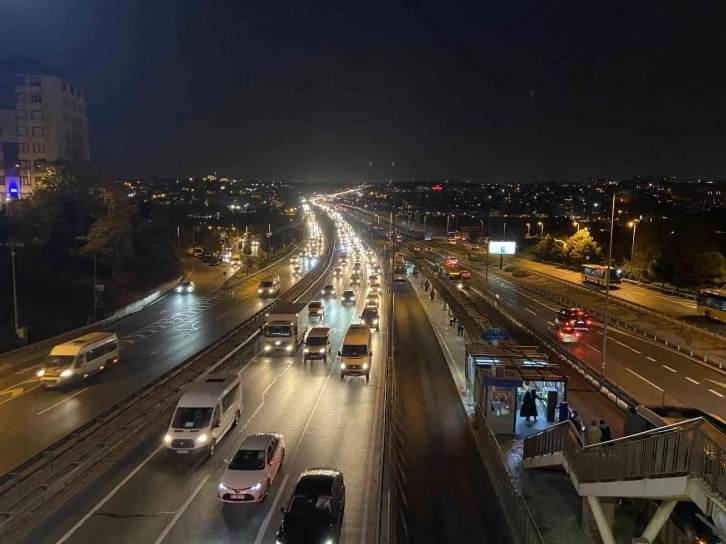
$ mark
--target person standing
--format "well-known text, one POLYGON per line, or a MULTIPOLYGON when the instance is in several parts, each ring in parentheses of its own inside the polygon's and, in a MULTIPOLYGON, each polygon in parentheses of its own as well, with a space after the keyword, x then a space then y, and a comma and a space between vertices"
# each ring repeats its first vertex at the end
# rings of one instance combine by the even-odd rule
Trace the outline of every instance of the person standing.
POLYGON ((534 421, 537 421, 538 411, 536 402, 539 400, 544 400, 539 396, 534 388, 530 389, 531 405, 531 414, 534 418, 534 421))
POLYGON ((611 429, 605 421, 601 419, 599 423, 599 427, 601 432, 601 438, 602 442, 608 442, 612 440, 612 434, 611 429))
POLYGON ((426 280, 424 286, 425 291, 428 292, 430 284, 428 280, 426 280))
POLYGON ((459 336, 463 336, 463 335, 465 328, 464 326, 460 321, 457 328, 457 335, 459 336))
POLYGON ((523 398, 522 403, 520 410, 520 417, 524 417, 525 421, 529 422, 531 413, 531 396, 530 392, 526 392, 523 398))
POLYGON ((591 420, 591 423, 587 430, 585 437, 585 445, 588 446, 597 444, 602 441, 602 433, 600 428, 596 420, 591 420))
POLYGON ((432 288, 430 295, 430 299, 433 304, 435 297, 435 290, 432 288))
POLYGON ((635 406, 630 406, 628 415, 625 421, 623 429, 623 436, 629 436, 643 432, 648 431, 648 425, 645 419, 638 414, 635 406))

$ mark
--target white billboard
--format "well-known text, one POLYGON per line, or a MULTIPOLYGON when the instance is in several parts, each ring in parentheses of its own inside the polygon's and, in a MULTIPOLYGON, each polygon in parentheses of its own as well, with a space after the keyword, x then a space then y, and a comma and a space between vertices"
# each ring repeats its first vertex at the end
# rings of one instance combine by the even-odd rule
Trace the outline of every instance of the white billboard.
POLYGON ((489 254, 494 255, 514 255, 516 251, 516 242, 494 241, 489 241, 489 254))

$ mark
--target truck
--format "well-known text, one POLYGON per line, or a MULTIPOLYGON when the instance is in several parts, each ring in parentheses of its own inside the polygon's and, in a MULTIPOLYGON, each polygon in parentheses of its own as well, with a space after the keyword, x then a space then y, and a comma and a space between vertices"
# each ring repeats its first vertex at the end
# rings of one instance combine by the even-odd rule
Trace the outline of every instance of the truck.
POLYGON ((279 353, 290 355, 294 354, 304 339, 308 329, 308 312, 306 303, 281 303, 269 311, 266 315, 265 324, 263 328, 263 335, 264 339, 263 352, 270 354, 279 353))

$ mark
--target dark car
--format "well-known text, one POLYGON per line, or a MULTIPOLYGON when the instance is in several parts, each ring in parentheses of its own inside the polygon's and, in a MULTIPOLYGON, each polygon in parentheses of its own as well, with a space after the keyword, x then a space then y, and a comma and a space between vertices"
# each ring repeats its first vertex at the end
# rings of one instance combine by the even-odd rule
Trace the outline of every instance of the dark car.
POLYGON ((342 471, 332 468, 311 468, 302 473, 287 506, 280 509, 283 513, 284 517, 276 538, 279 544, 338 543, 340 538, 345 504, 345 488, 342 471))
POLYGON ((556 318, 557 325, 571 327, 577 330, 589 330, 591 323, 591 319, 583 310, 575 308, 569 309, 565 308, 560 309, 556 318))
POLYGON ((377 308, 373 307, 366 307, 360 317, 361 323, 369 326, 369 328, 374 328, 379 332, 379 325, 380 317, 377 308))
POLYGON ((214 257, 212 257, 208 262, 210 267, 211 266, 218 266, 220 265, 220 261, 218 258, 214 257))
POLYGON ((355 303, 356 297, 355 298, 355 293, 351 290, 345 290, 342 295, 341 300, 343 304, 351 304, 355 303))

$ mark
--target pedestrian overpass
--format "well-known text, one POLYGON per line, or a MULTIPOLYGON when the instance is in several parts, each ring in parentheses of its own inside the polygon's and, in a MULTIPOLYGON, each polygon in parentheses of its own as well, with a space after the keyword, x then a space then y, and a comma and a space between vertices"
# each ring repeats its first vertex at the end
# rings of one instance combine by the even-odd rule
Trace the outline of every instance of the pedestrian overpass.
POLYGON ((523 463, 524 468, 564 468, 578 493, 590 509, 604 544, 615 544, 611 522, 602 500, 619 498, 650 499, 662 501, 640 538, 635 538, 633 542, 652 543, 669 517, 678 501, 693 501, 705 515, 713 515, 715 520, 723 520, 726 510, 726 435, 704 418, 697 418, 596 445, 584 446, 581 433, 571 421, 566 421, 528 437, 524 440, 523 463))

